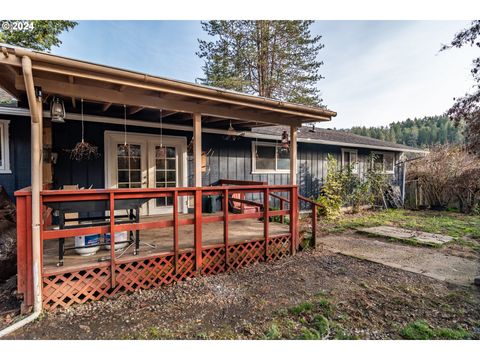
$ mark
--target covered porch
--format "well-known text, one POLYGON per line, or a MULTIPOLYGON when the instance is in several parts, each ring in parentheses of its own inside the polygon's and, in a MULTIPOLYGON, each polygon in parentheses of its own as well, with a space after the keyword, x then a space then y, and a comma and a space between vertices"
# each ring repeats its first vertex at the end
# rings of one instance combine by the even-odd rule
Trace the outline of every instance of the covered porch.
MULTIPOLYGON (((297 158, 297 128, 306 122, 329 121, 335 113, 325 109, 287 103, 128 71, 16 48, 3 47, 0 57, 0 84, 28 107, 31 113, 32 187, 17 191, 18 292, 24 296, 24 311, 31 307, 53 309, 126 292, 150 288, 196 276, 227 271, 259 261, 270 261, 295 253, 299 245, 298 220, 298 192, 296 184, 297 158), (207 133, 238 137, 256 126, 288 125, 290 129, 288 136, 289 184, 278 185, 261 182, 231 179, 214 183, 202 183, 202 169, 207 150, 202 145, 202 134, 207 133), (82 121, 82 143, 84 121, 122 126, 124 131, 105 131, 103 147, 100 151, 104 167, 104 186, 81 189, 66 189, 60 186, 51 154, 53 126, 67 126, 82 121), (75 237, 98 235, 105 240, 107 233, 111 247, 106 251, 104 242, 93 256, 81 256, 72 249, 75 237), (60 98, 66 109, 65 124, 52 124, 49 108, 53 100, 60 98), (58 219, 58 208, 81 204, 71 227, 58 219), (127 233, 127 246, 115 252, 117 236, 127 233), (153 129, 146 135, 129 133, 126 126, 153 129), (166 129, 190 134, 184 138, 162 133, 166 129), (207 210, 206 205, 213 197, 219 206, 207 210), (128 154, 121 153, 121 144, 128 146, 128 154), (127 168, 120 166, 121 160, 129 164, 127 168), (91 204, 91 210, 85 210, 84 204, 91 204), (192 159, 190 167, 186 162, 189 155, 192 159), (130 207, 119 204, 136 203, 130 207)), ((65 136, 79 137, 66 129, 65 136)), ((73 176, 70 185, 77 185, 73 176)))

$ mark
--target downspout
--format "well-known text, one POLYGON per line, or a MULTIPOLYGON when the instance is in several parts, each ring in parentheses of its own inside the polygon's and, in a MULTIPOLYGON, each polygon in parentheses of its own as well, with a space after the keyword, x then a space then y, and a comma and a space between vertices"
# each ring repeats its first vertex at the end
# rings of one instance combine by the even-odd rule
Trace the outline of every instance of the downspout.
POLYGON ((33 290, 34 298, 33 313, 27 317, 0 331, 0 338, 9 334, 15 331, 38 318, 42 311, 41 274, 40 217, 40 192, 42 183, 41 174, 41 137, 42 115, 42 102, 36 97, 34 86, 31 59, 27 56, 22 56, 22 67, 30 111, 31 117, 31 172, 32 214, 32 261, 33 283, 33 290))

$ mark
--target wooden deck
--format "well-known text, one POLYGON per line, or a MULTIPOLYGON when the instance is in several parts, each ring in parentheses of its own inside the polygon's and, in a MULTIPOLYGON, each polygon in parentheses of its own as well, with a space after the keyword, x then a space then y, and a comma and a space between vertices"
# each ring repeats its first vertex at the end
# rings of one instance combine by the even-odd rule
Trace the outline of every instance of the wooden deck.
MULTIPOLYGON (((146 255, 167 253, 174 251, 173 227, 145 230, 140 230, 140 245, 139 254, 134 255, 134 244, 116 251, 116 259, 128 258, 134 261, 136 257, 142 257, 146 255)), ((264 223, 256 219, 243 219, 230 222, 228 228, 229 242, 233 244, 262 239, 264 223)), ((63 267, 66 271, 70 267, 77 267, 81 265, 91 265, 110 258, 110 251, 103 246, 96 254, 89 256, 81 256, 73 250, 66 250, 63 267)), ((224 240, 223 223, 203 223, 202 228, 203 237, 202 246, 222 244, 224 240)), ((58 259, 58 240, 49 240, 44 243, 44 255, 43 262, 44 270, 58 269, 57 265, 58 259)), ((194 225, 186 225, 179 228, 179 250, 194 249, 194 225)), ((289 225, 270 221, 269 226, 269 236, 275 236, 289 233, 289 225)), ((173 215, 143 217, 142 222, 151 222, 164 219, 171 220, 173 215)), ((65 247, 74 247, 74 238, 66 238, 65 247)), ((180 214, 179 219, 192 218, 193 214, 180 214)), ((220 213, 204 214, 203 217, 222 215, 220 213)))

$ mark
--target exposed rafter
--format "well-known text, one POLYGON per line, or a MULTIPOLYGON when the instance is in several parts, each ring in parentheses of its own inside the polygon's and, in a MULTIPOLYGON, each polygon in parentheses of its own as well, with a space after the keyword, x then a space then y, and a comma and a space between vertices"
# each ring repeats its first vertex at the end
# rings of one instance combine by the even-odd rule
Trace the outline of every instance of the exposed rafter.
POLYGON ((108 110, 112 104, 113 103, 105 103, 102 107, 102 111, 104 112, 108 110))
MULTIPOLYGON (((45 93, 52 93, 61 94, 65 96, 75 96, 94 101, 122 104, 126 104, 129 106, 138 106, 148 108, 164 108, 179 112, 200 113, 209 116, 221 117, 231 119, 246 120, 269 124, 301 126, 301 119, 296 119, 288 120, 282 117, 278 114, 274 114, 256 111, 251 109, 239 110, 233 110, 228 108, 215 105, 198 104, 190 101, 160 98, 156 96, 141 94, 143 93, 123 92, 89 85, 77 84, 71 84, 64 82, 36 77, 35 84, 42 87, 45 93)), ((17 89, 24 90, 25 86, 22 76, 18 76, 15 81, 17 89)))
POLYGON ((144 109, 144 107, 139 106, 135 106, 131 108, 130 108, 128 112, 129 115, 131 115, 135 114, 144 109))

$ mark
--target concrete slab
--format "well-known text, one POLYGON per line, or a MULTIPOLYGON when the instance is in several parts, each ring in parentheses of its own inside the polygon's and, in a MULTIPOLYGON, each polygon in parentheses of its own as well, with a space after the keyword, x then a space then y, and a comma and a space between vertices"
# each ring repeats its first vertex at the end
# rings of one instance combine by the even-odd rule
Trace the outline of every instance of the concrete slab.
POLYGON ((441 253, 438 249, 421 247, 410 246, 398 243, 383 241, 371 238, 364 235, 346 233, 346 234, 322 236, 319 237, 318 244, 322 245, 328 250, 346 255, 371 261, 395 268, 421 274, 439 280, 459 285, 468 286, 473 284, 475 277, 480 276, 480 265, 478 261, 441 253))
POLYGON ((376 226, 378 227, 362 228, 357 229, 359 232, 373 235, 385 237, 392 238, 405 241, 413 241, 417 242, 421 244, 430 245, 442 245, 449 242, 454 239, 450 236, 439 234, 430 233, 419 231, 400 228, 388 226, 376 226))

